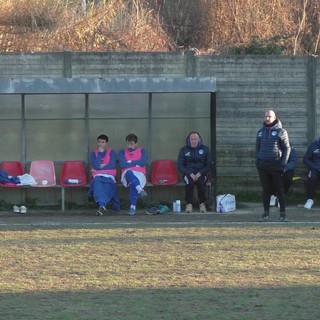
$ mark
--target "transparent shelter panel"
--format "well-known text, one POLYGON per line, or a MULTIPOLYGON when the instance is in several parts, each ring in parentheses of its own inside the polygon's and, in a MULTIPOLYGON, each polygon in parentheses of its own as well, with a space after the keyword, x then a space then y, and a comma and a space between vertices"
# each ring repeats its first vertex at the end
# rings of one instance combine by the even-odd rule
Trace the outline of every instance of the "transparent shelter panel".
POLYGON ((202 118, 198 119, 194 118, 182 118, 180 119, 153 119, 152 123, 151 157, 153 159, 171 159, 175 160, 177 159, 180 148, 186 144, 186 136, 192 131, 199 131, 205 145, 210 147, 210 118, 202 118))
POLYGON ((86 159, 85 146, 85 120, 30 120, 26 122, 26 160, 28 161, 41 159, 46 160, 60 161, 69 160, 82 160, 86 159))
POLYGON ((0 146, 1 152, 0 161, 21 161, 21 149, 22 151, 21 142, 21 120, 0 120, 1 132, 0 146))
POLYGON ((3 119, 3 120, 10 119, 21 119, 22 114, 21 111, 21 95, 8 95, 2 94, 4 95, 0 95, 0 120, 3 119))
POLYGON ((126 147, 126 143, 125 138, 129 133, 135 133, 138 137, 138 145, 147 148, 148 146, 148 119, 94 119, 89 121, 89 126, 90 130, 89 137, 89 141, 90 151, 97 147, 97 137, 101 134, 106 134, 109 138, 109 147, 118 151, 121 149, 126 147))
POLYGON ((148 116, 148 107, 149 95, 144 93, 130 94, 89 94, 89 118, 142 118, 148 116))
POLYGON ((85 118, 85 94, 43 94, 39 95, 25 95, 25 115, 26 119, 60 119, 85 118))

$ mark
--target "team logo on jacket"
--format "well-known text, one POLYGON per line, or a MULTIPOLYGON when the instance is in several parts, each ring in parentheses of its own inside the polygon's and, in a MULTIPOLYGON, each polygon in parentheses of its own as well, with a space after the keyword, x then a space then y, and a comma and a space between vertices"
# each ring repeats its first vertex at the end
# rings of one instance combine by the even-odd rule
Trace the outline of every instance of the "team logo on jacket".
POLYGON ((320 153, 320 149, 315 149, 313 153, 317 153, 316 154, 320 153))
POLYGON ((190 156, 190 152, 188 152, 184 155, 186 156, 190 156))
POLYGON ((259 132, 257 136, 260 137, 262 136, 262 132, 259 132))
POLYGON ((200 156, 201 155, 204 153, 203 149, 200 149, 199 152, 200 156))
POLYGON ((272 136, 276 136, 277 134, 277 132, 276 131, 272 131, 272 136))

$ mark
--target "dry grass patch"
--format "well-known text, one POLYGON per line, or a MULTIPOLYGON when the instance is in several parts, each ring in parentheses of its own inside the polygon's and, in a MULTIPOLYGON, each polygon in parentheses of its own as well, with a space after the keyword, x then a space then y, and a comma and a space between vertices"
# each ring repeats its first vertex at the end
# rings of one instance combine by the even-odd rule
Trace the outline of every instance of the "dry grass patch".
POLYGON ((238 319, 311 319, 319 312, 315 305, 319 296, 320 230, 311 227, 279 226, 223 227, 138 228, 48 229, 0 230, 1 246, 0 250, 1 268, 0 285, 2 306, 0 314, 8 319, 28 319, 29 306, 35 313, 32 319, 107 319, 102 315, 109 314, 108 319, 233 319, 233 315, 238 314, 238 319), (19 310, 11 309, 13 305, 20 305, 19 310), (301 317, 307 310, 310 316, 301 317), (177 309, 181 313, 173 317, 177 309), (210 318, 210 314, 220 315, 210 318), (233 305, 227 308, 231 300, 233 305))
POLYGON ((180 1, 156 0, 149 1, 143 0, 2 0, 0 16, 0 50, 6 52, 32 51, 36 52, 61 51, 65 50, 90 52, 95 51, 103 52, 108 51, 183 51, 192 48, 200 54, 276 54, 297 55, 319 54, 320 38, 320 5, 318 0, 303 0, 299 1, 285 0, 260 1, 252 0, 236 0, 220 1, 214 0, 180 1))

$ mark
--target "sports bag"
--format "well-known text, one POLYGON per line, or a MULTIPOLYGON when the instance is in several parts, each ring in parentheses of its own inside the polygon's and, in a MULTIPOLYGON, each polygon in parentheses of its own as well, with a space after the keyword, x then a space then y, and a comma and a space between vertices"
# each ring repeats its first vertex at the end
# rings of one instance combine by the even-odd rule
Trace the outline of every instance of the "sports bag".
POLYGON ((233 211, 236 209, 236 200, 234 195, 230 194, 221 194, 216 197, 216 202, 217 204, 216 211, 220 213, 228 212, 233 211))

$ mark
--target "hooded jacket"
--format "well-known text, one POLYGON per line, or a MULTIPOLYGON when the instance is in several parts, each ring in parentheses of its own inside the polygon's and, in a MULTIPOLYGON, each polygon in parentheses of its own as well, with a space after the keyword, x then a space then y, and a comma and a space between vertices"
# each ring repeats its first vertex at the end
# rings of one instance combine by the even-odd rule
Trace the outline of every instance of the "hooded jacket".
POLYGON ((305 164, 308 168, 310 170, 315 170, 320 171, 320 138, 317 138, 319 139, 310 144, 303 158, 304 165, 305 164))
POLYGON ((258 169, 285 171, 284 170, 288 162, 291 149, 287 132, 286 130, 282 128, 282 125, 279 119, 277 119, 269 126, 264 123, 262 128, 257 132, 256 141, 256 165, 258 169))
POLYGON ((211 171, 211 167, 212 163, 210 149, 206 146, 202 144, 202 139, 199 135, 200 139, 198 144, 195 148, 191 147, 189 138, 191 133, 186 137, 186 145, 182 148, 181 148, 178 156, 177 167, 178 171, 185 175, 195 174, 199 172, 203 175, 207 174, 211 171))

